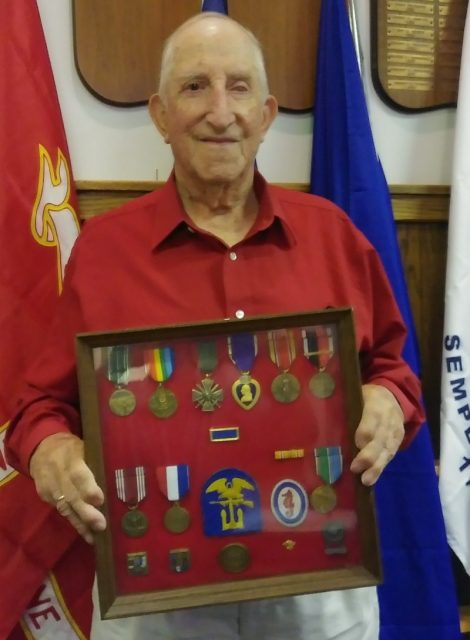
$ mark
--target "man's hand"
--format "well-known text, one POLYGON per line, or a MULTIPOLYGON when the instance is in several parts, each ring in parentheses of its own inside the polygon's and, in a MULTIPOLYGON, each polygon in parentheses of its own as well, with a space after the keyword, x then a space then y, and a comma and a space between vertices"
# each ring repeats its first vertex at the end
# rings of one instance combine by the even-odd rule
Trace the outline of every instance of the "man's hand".
POLYGON ((396 453, 404 437, 404 417, 401 407, 393 394, 385 387, 371 384, 367 384, 362 387, 364 403, 362 417, 355 434, 355 442, 359 452, 353 460, 350 467, 353 472, 361 474, 362 483, 367 486, 375 484, 384 469, 396 453))
POLYGON ((38 445, 30 459, 30 473, 34 481, 39 496, 46 502, 56 507, 60 514, 66 518, 83 538, 89 543, 93 543, 93 531, 100 531, 105 529, 106 523, 104 516, 97 508, 104 503, 104 494, 97 484, 91 471, 85 463, 83 441, 72 434, 59 433, 47 437, 38 445))

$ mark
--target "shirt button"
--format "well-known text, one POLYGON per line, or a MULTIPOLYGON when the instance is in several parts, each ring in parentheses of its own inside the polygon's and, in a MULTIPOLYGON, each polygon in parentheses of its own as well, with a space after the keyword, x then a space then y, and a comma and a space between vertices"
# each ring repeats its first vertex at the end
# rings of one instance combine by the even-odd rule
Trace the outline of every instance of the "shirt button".
POLYGON ((233 261, 237 260, 237 253, 235 251, 231 251, 229 254, 229 257, 231 261, 233 261))
POLYGON ((246 313, 242 310, 240 309, 235 312, 235 315, 237 319, 241 319, 244 318, 245 314, 246 313))

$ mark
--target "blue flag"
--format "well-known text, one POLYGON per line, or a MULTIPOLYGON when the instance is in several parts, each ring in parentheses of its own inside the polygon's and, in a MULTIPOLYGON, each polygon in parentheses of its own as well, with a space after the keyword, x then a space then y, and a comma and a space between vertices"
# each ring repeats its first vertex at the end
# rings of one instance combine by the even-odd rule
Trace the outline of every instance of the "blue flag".
MULTIPOLYGON (((376 248, 381 257, 409 332, 403 355, 414 371, 418 373, 419 363, 418 348, 396 233, 390 196, 384 174, 374 145, 360 73, 345 0, 330 0, 322 3, 318 46, 311 191, 333 201, 343 208, 376 248)), ((384 571, 384 583, 379 588, 381 640, 459 640, 460 636, 457 599, 439 498, 433 456, 428 428, 425 424, 410 447, 397 455, 386 469, 376 487, 376 497, 384 571)))
POLYGON ((218 13, 228 14, 227 0, 203 0, 201 10, 205 11, 220 12, 218 13))

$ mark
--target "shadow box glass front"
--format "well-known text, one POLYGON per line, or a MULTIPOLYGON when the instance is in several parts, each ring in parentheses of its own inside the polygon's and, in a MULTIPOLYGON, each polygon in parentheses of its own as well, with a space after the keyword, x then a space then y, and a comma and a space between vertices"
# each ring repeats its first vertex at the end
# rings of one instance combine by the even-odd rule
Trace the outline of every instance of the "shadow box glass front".
POLYGON ((87 460, 106 496, 103 510, 109 527, 96 536, 97 573, 102 618, 111 618, 199 606, 373 585, 380 581, 381 573, 373 495, 348 468, 356 451, 353 437, 362 412, 362 394, 351 309, 347 308, 300 314, 77 335, 77 347, 81 410, 87 460))

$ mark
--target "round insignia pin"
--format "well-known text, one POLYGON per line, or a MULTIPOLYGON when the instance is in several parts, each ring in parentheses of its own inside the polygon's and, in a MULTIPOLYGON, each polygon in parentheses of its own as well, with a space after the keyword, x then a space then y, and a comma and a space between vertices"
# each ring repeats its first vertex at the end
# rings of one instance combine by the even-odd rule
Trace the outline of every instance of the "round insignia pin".
POLYGON ((329 485, 320 485, 311 492, 309 499, 311 507, 316 511, 320 513, 325 514, 331 511, 335 508, 337 501, 337 496, 335 490, 329 485))
POLYGON ((129 389, 119 388, 113 392, 108 401, 110 409, 114 414, 123 417, 132 414, 136 406, 136 399, 134 394, 129 389))
POLYGON ((297 378, 293 375, 287 372, 284 372, 274 378, 271 385, 271 390, 275 399, 282 403, 290 403, 296 400, 300 394, 300 384, 297 378))
POLYGON ((238 543, 234 543, 225 546, 218 554, 218 560, 221 566, 227 571, 233 573, 237 573, 245 570, 250 565, 251 557, 248 549, 244 544, 238 543))
POLYGON ((123 515, 121 522, 121 526, 124 532, 131 537, 138 537, 144 535, 148 529, 148 520, 145 514, 138 509, 132 509, 123 515))
POLYGON ((288 527, 294 527, 298 526, 305 520, 308 510, 308 499, 305 489, 297 482, 291 479, 284 479, 276 484, 272 491, 271 498, 271 509, 275 517, 279 522, 288 527))

